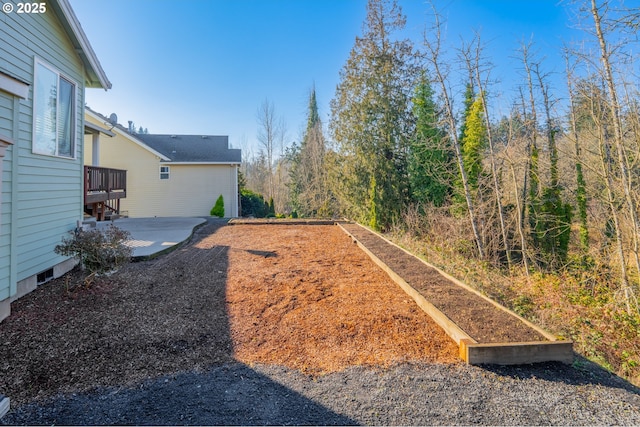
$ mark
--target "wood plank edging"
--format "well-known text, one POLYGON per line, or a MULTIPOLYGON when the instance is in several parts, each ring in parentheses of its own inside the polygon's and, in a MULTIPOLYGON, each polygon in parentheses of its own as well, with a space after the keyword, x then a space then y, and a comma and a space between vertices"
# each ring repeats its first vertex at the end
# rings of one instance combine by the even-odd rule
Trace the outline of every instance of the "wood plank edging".
POLYGON ((416 302, 418 306, 436 322, 445 332, 451 338, 460 346, 462 341, 473 344, 478 342, 465 332, 456 324, 430 302, 383 262, 350 233, 340 224, 337 224, 377 265, 416 302))
POLYGON ((388 243, 393 245, 432 268, 454 283, 492 303, 495 307, 507 312, 544 336, 549 338, 549 341, 516 342, 496 343, 478 343, 412 287, 341 225, 337 224, 351 239, 417 303, 419 307, 429 315, 459 346, 459 355, 462 360, 471 365, 486 364, 511 365, 555 361, 570 364, 574 360, 573 342, 569 340, 559 340, 553 335, 547 332, 513 312, 439 269, 364 226, 357 224, 361 227, 375 234, 388 243))
MULTIPOLYGON (((505 312, 514 317, 539 333, 550 341, 558 341, 557 336, 547 331, 502 305, 475 289, 430 263, 398 245, 376 232, 358 223, 353 223, 373 233, 382 239, 420 261, 427 266, 436 270, 440 274, 452 282, 470 292, 471 292, 487 301, 497 308, 505 312)), ((565 342, 567 340, 561 340, 561 342, 565 342)))
POLYGON ((255 219, 237 218, 232 218, 226 223, 229 225, 333 225, 338 222, 336 220, 322 219, 309 219, 271 218, 267 219, 259 218, 255 219))
POLYGON ((500 343, 472 343, 462 339, 460 346, 460 357, 466 362, 473 365, 484 364, 495 364, 506 365, 525 364, 554 361, 560 362, 568 364, 572 363, 574 358, 572 341, 526 342, 500 343))

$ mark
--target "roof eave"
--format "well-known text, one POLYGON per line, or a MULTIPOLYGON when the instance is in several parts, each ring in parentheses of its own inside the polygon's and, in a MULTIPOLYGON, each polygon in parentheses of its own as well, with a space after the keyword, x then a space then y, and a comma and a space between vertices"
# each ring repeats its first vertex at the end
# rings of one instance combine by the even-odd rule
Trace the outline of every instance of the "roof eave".
POLYGON ((167 160, 159 162, 163 164, 184 165, 241 165, 241 162, 233 161, 224 161, 220 162, 210 161, 165 161, 167 160))
MULTIPOLYGON (((142 141, 131 134, 122 129, 119 125, 113 126, 110 130, 120 135, 154 155, 158 157, 161 161, 165 161, 169 162, 172 160, 165 155, 150 147, 142 141)), ((85 114, 90 116, 99 121, 105 121, 106 125, 106 118, 99 113, 96 112, 85 106, 85 114)))
POLYGON ((51 3, 58 6, 60 20, 70 36, 76 52, 84 63, 86 70, 86 87, 96 88, 111 89, 112 85, 102 67, 97 57, 72 8, 67 0, 56 0, 51 3))

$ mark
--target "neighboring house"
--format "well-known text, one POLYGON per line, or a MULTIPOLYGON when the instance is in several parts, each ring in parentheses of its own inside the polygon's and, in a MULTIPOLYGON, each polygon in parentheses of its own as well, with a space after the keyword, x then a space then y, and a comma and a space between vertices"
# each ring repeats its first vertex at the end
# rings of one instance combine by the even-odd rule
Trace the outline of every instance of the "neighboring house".
POLYGON ((118 124, 114 114, 109 119, 87 108, 85 116, 86 123, 110 130, 115 136, 100 138, 99 144, 85 143, 85 164, 122 170, 126 170, 126 198, 120 199, 120 213, 133 218, 148 217, 181 217, 208 216, 218 197, 223 196, 226 217, 238 217, 238 171, 241 161, 241 149, 229 149, 227 136, 131 134, 125 127, 118 124))
POLYGON ((55 254, 54 247, 83 219, 83 150, 85 87, 109 89, 111 85, 67 0, 49 0, 38 5, 38 13, 0 13, 0 145, 0 168, 1 186, 0 209, 0 321, 10 315, 10 303, 48 279, 62 275, 75 265, 75 260, 55 254))

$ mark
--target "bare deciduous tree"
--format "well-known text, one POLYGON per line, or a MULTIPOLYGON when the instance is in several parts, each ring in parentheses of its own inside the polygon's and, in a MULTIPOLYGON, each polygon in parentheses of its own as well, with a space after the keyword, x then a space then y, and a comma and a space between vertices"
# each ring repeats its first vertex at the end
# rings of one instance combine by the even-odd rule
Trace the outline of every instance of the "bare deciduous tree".
POLYGON ((483 64, 481 41, 479 33, 476 33, 474 54, 474 58, 470 58, 467 62, 470 66, 470 73, 474 78, 479 91, 479 95, 485 115, 485 124, 489 153, 489 157, 497 212, 499 219, 502 238, 502 243, 507 259, 508 267, 511 268, 512 262, 511 254, 504 212, 502 204, 502 191, 500 185, 498 168, 496 159, 495 146, 487 101, 487 83, 489 80, 490 69, 484 69, 483 64), (484 72, 485 77, 481 76, 484 72))
POLYGON ((452 97, 450 93, 450 88, 448 84, 446 67, 441 58, 442 42, 442 25, 440 16, 434 6, 433 11, 434 24, 429 33, 433 35, 431 40, 425 35, 423 42, 427 52, 426 59, 431 69, 435 82, 439 86, 443 104, 443 116, 447 126, 449 137, 454 148, 464 192, 469 218, 478 252, 478 254, 481 259, 485 258, 485 252, 483 243, 478 228, 474 205, 469 184, 469 182, 463 159, 461 145, 457 134, 458 128, 452 97))
MULTIPOLYGON (((629 169, 629 161, 624 142, 622 119, 622 110, 619 100, 619 96, 614 75, 614 66, 612 62, 612 56, 615 50, 608 41, 606 33, 607 28, 602 24, 611 3, 607 0, 598 5, 596 0, 590 0, 590 13, 593 19, 595 34, 598 42, 600 53, 601 71, 607 90, 608 97, 607 101, 613 128, 613 140, 618 158, 617 171, 619 175, 626 203, 631 226, 633 246, 632 253, 638 275, 640 277, 640 239, 639 235, 640 227, 635 199, 633 194, 632 181, 629 169)), ((628 284, 623 284, 627 311, 631 310, 630 301, 634 300, 633 289, 628 284)))
POLYGON ((275 194, 274 173, 274 156, 282 150, 285 134, 285 127, 283 119, 276 116, 275 108, 272 102, 267 99, 265 99, 257 111, 257 119, 259 127, 257 138, 263 149, 266 159, 268 174, 268 185, 266 194, 269 198, 273 198, 275 194))

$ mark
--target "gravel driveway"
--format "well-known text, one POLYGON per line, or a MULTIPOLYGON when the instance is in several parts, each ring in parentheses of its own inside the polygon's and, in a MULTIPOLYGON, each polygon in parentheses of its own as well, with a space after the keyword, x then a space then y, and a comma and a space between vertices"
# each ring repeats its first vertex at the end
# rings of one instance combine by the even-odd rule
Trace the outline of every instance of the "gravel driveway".
POLYGON ((86 393, 60 396, 37 404, 24 405, 0 421, 9 424, 46 424, 83 425, 107 424, 168 425, 320 425, 324 424, 409 425, 640 425, 640 401, 639 390, 586 362, 581 370, 555 363, 530 366, 481 368, 464 365, 401 364, 385 370, 357 367, 315 378, 278 366, 228 364, 203 373, 185 373, 160 378, 140 384, 133 388, 102 388, 86 393))

